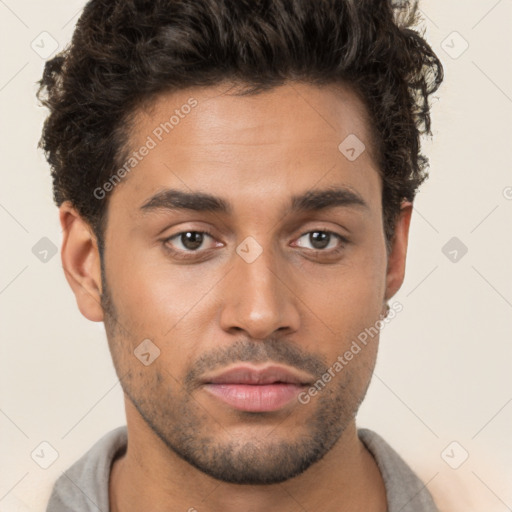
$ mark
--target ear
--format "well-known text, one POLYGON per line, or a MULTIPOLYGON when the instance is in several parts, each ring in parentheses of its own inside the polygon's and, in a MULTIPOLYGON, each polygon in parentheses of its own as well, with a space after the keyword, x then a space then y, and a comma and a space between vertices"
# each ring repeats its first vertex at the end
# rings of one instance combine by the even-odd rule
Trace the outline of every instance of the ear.
POLYGON ((59 209, 59 216, 63 234, 63 239, 61 251, 61 259, 66 278, 76 298, 79 310, 87 319, 97 322, 103 321, 103 310, 101 306, 101 271, 99 251, 96 238, 90 226, 77 212, 70 202, 66 201, 59 209))
POLYGON ((386 279, 386 293, 385 300, 389 300, 400 288, 404 280, 410 221, 413 207, 412 203, 407 201, 402 201, 400 212, 396 222, 395 229, 388 260, 386 279))

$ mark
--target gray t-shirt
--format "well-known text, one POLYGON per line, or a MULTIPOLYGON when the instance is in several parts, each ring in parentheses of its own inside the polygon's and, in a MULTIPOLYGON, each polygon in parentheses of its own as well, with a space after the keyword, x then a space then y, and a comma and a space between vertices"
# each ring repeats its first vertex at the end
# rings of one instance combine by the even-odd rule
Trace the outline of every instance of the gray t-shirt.
MULTIPOLYGON (((107 433, 86 453, 59 477, 52 491, 46 512, 110 512, 108 489, 111 464, 116 457, 120 456, 126 451, 127 439, 127 426, 121 426, 107 433)), ((393 449, 377 434, 367 429, 358 429, 358 435, 376 461, 385 483, 388 506, 388 512, 439 512, 427 488, 393 449)))

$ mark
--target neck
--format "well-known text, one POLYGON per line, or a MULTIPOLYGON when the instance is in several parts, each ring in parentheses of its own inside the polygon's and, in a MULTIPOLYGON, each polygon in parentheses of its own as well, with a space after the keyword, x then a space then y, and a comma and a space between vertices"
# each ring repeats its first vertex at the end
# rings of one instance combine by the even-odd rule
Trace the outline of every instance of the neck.
POLYGON ((386 509, 386 495, 381 475, 373 458, 358 437, 354 421, 350 424, 333 448, 318 462, 296 477, 279 484, 254 486, 225 483, 212 478, 193 467, 170 450, 138 415, 127 415, 128 445, 126 453, 113 463, 109 484, 110 512, 133 512, 143 510, 176 510, 208 512, 233 512, 246 509, 249 503, 253 512, 279 511, 284 512, 296 511, 297 507, 308 510, 323 510, 327 512, 339 512, 361 510, 368 512, 380 512, 386 509))

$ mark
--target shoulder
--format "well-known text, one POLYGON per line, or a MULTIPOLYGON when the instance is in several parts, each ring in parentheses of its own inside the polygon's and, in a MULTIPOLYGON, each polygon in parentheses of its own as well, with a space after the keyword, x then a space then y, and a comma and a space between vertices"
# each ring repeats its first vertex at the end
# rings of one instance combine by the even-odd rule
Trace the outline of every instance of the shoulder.
POLYGON ((386 489, 388 504, 388 512, 439 512, 427 487, 400 456, 383 438, 376 433, 368 429, 358 429, 358 435, 360 439, 374 458, 381 473, 386 489))
POLYGON ((60 476, 54 486, 49 501, 46 512, 67 512, 74 511, 85 512, 109 509, 108 485, 111 465, 115 457, 127 449, 127 426, 121 426, 107 433, 100 439, 79 459, 60 476))

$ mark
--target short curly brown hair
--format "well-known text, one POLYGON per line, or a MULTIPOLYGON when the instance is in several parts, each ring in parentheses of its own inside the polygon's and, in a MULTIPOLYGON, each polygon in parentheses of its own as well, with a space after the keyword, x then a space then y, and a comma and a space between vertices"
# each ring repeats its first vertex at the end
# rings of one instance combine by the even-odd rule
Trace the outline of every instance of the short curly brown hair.
POLYGON ((209 86, 229 81, 245 84, 247 93, 253 94, 294 80, 312 84, 349 84, 362 100, 368 111, 383 188, 383 222, 388 248, 402 200, 414 200, 417 189, 427 176, 428 159, 420 153, 420 134, 431 134, 429 96, 437 90, 443 79, 443 66, 422 35, 412 29, 419 19, 417 2, 385 0, 90 0, 78 21, 70 46, 46 63, 38 94, 39 99, 49 110, 40 143, 52 168, 54 199, 58 206, 68 199, 93 229, 101 243, 108 200, 98 200, 92 192, 107 181, 122 164, 123 150, 129 137, 130 120, 138 106, 163 92, 183 89, 190 86, 209 86))

